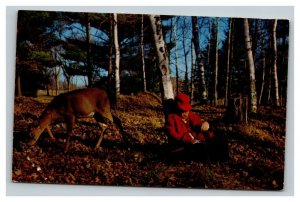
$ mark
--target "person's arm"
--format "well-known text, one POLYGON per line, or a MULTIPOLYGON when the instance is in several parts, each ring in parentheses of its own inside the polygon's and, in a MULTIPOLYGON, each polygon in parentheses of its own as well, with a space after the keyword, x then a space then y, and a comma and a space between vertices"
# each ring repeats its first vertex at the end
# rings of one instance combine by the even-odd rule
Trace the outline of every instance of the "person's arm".
POLYGON ((201 132, 202 120, 200 116, 193 112, 190 112, 189 117, 190 124, 192 128, 191 128, 193 132, 198 133, 200 133, 201 132))
POLYGON ((166 127, 168 131, 169 135, 176 139, 176 140, 188 143, 195 143, 195 138, 190 134, 188 130, 184 125, 177 121, 176 121, 175 117, 169 116, 168 115, 167 124, 166 122, 166 127))
POLYGON ((202 133, 202 124, 203 124, 202 120, 200 116, 193 112, 191 112, 189 117, 191 125, 192 125, 192 132, 194 137, 198 140, 200 141, 198 142, 205 142, 205 138, 203 134, 202 133))

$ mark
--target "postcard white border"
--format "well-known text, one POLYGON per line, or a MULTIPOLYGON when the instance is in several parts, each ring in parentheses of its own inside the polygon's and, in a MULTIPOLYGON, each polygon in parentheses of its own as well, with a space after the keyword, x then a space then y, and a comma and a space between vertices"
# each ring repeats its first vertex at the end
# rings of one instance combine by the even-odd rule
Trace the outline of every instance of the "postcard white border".
POLYGON ((265 7, 247 6, 237 7, 231 6, 225 7, 221 6, 213 7, 121 7, 58 7, 54 6, 42 7, 27 6, 23 7, 18 6, 16 7, 6 7, 6 108, 6 194, 10 196, 80 196, 150 196, 250 196, 290 196, 294 195, 294 7, 271 7, 269 6, 265 7), (283 191, 240 191, 218 190, 188 189, 166 188, 140 188, 107 186, 67 185, 55 185, 15 183, 11 183, 12 146, 13 110, 14 90, 16 39, 17 10, 47 10, 51 11, 55 10, 60 11, 90 12, 109 13, 113 12, 122 13, 143 13, 147 14, 152 13, 158 14, 189 15, 205 16, 262 18, 269 19, 273 18, 290 20, 290 37, 289 58, 288 81, 288 97, 287 120, 286 148, 285 169, 285 187, 283 191))

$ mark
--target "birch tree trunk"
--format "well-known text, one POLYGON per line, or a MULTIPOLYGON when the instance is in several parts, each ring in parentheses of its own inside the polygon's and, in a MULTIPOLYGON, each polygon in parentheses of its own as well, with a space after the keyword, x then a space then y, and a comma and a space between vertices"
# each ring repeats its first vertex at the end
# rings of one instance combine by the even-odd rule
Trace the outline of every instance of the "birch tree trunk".
POLYGON ((146 78, 145 67, 144 52, 144 17, 145 16, 141 15, 141 53, 142 65, 143 81, 143 91, 145 92, 147 91, 146 86, 146 78))
POLYGON ((201 53, 199 39, 199 28, 197 20, 197 17, 193 16, 192 19, 193 38, 193 39, 196 56, 196 59, 197 65, 200 71, 200 77, 201 81, 200 88, 201 100, 203 101, 207 101, 207 94, 206 87, 205 76, 204 65, 202 64, 201 57, 201 53))
POLYGON ((214 106, 218 105, 217 104, 218 94, 217 88, 218 84, 218 18, 216 18, 215 31, 216 29, 215 33, 216 37, 215 35, 215 57, 214 74, 214 90, 213 88, 214 94, 213 92, 214 100, 214 106))
POLYGON ((183 19, 182 36, 182 40, 184 56, 185 66, 185 71, 184 90, 188 95, 189 93, 189 87, 188 70, 188 66, 187 57, 188 51, 186 50, 186 46, 185 42, 186 38, 186 34, 185 30, 187 29, 186 26, 185 16, 183 19))
POLYGON ((110 39, 109 40, 110 45, 109 50, 109 59, 108 76, 108 87, 111 87, 113 83, 112 84, 113 68, 113 64, 112 60, 114 41, 113 34, 114 36, 113 31, 114 25, 113 14, 110 14, 110 31, 109 35, 110 39))
POLYGON ((255 80, 255 70, 253 56, 251 46, 250 36, 249 31, 249 25, 248 20, 246 17, 244 20, 244 31, 245 45, 247 53, 247 58, 250 76, 250 112, 255 113, 257 112, 257 96, 255 80))
POLYGON ((170 76, 169 65, 169 61, 166 52, 165 47, 165 43, 163 37, 161 20, 159 15, 149 15, 150 22, 152 30, 153 30, 155 46, 156 46, 156 50, 158 58, 158 62, 162 77, 163 95, 163 99, 165 100, 174 99, 174 96, 172 84, 170 76))
POLYGON ((117 105, 118 98, 120 97, 120 78, 119 74, 120 56, 120 51, 118 39, 118 31, 117 22, 118 24, 117 18, 117 14, 115 13, 113 14, 114 26, 114 37, 115 55, 115 100, 117 105))
POLYGON ((278 88, 278 84, 277 67, 277 39, 276 34, 277 24, 277 20, 275 19, 274 21, 272 33, 272 37, 273 55, 273 75, 272 73, 274 86, 273 92, 275 101, 275 106, 280 106, 279 92, 278 88))
POLYGON ((177 19, 174 26, 174 36, 175 52, 175 63, 176 79, 176 94, 180 93, 179 92, 179 79, 178 64, 178 57, 177 42, 177 31, 176 27, 177 19))
POLYGON ((229 25, 228 38, 227 59, 226 76, 225 93, 225 106, 229 105, 228 104, 229 95, 228 90, 229 92, 229 85, 230 69, 230 62, 231 56, 230 58, 231 52, 231 39, 232 35, 231 37, 232 27, 232 18, 230 18, 229 21, 229 25))

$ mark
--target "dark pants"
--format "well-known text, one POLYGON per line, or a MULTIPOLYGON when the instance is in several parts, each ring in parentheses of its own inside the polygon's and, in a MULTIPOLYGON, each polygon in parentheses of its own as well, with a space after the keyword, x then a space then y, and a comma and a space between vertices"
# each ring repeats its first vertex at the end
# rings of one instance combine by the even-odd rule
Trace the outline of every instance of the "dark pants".
POLYGON ((228 142, 226 135, 222 134, 215 134, 213 138, 206 137, 206 139, 205 143, 190 144, 186 144, 179 146, 179 144, 178 144, 172 148, 174 148, 171 152, 171 158, 190 160, 211 161, 224 161, 228 160, 229 157, 228 142))

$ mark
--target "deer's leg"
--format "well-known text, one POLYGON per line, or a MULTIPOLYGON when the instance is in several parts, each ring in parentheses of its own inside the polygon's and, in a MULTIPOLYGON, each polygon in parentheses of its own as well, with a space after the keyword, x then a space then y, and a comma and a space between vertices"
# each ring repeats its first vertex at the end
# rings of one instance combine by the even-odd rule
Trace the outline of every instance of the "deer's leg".
POLYGON ((102 123, 98 122, 98 123, 100 127, 100 131, 99 138, 95 147, 96 150, 100 145, 103 139, 104 133, 108 126, 107 124, 102 123))
POLYGON ((67 123, 67 138, 64 152, 67 153, 69 146, 70 138, 73 134, 73 130, 75 123, 75 116, 71 116, 69 117, 68 117, 66 121, 67 123))
POLYGON ((51 139, 53 142, 55 139, 55 137, 54 137, 52 132, 51 131, 49 124, 46 128, 51 139))
POLYGON ((45 127, 50 127, 47 125, 39 125, 38 127, 34 129, 31 133, 32 134, 32 138, 29 143, 30 146, 35 145, 38 140, 43 131, 47 128, 45 127))

